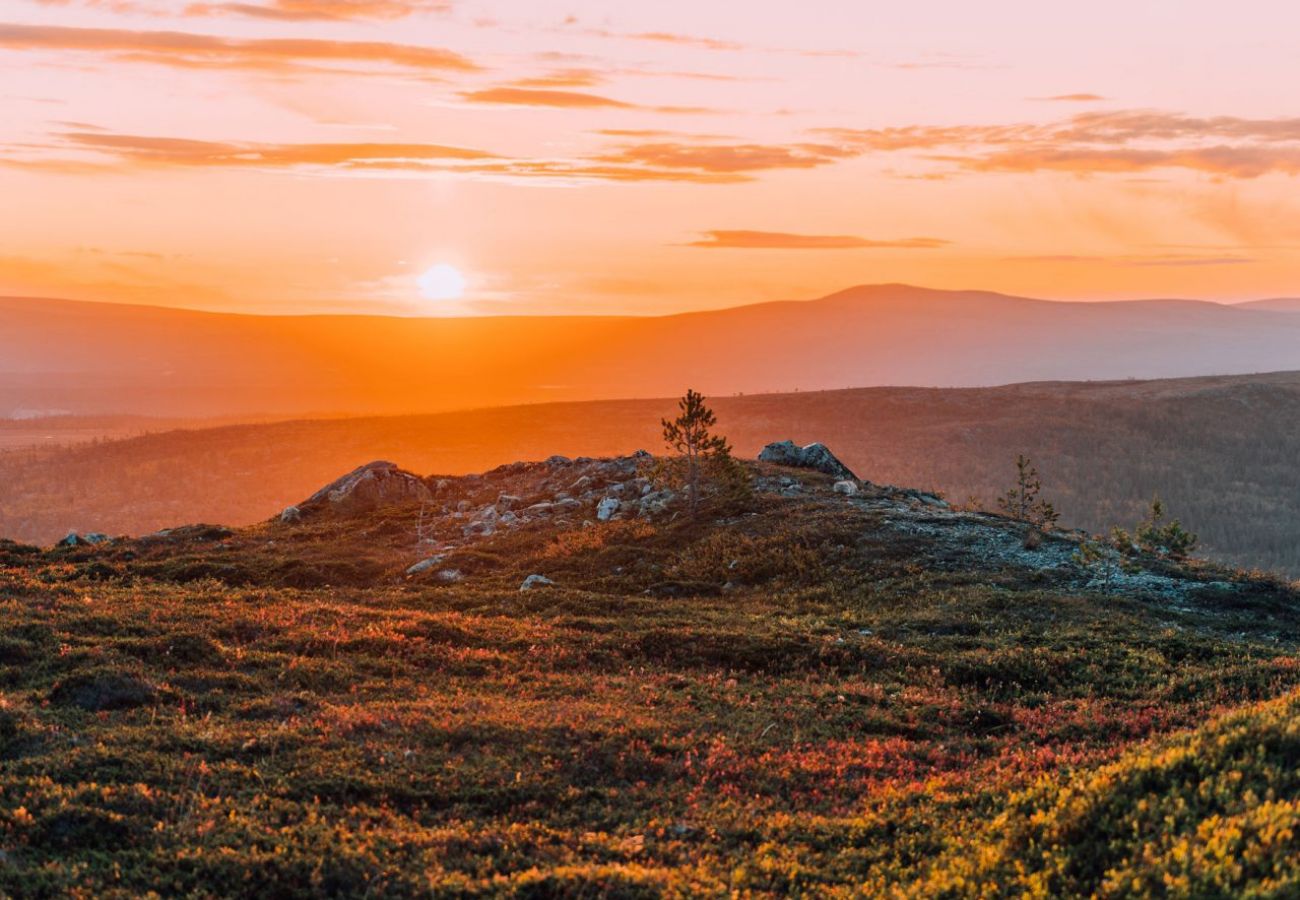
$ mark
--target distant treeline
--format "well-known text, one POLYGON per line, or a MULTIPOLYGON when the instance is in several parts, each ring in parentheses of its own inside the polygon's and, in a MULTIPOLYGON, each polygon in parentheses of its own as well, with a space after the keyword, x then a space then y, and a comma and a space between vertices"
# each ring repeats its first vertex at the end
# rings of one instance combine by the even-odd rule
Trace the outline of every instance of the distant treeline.
MULTIPOLYGON (((989 505, 1013 483, 1017 453, 1031 455, 1042 475, 1044 494, 1062 514, 1062 524, 1100 531, 1140 520, 1154 493, 1202 540, 1202 554, 1246 567, 1300 575, 1300 373, 1154 382, 1038 384, 988 389, 883 388, 715 398, 720 428, 743 454, 752 455, 768 440, 824 441, 864 478, 881 483, 941 490, 952 502, 989 505)), ((0 453, 0 536, 48 544, 72 529, 134 534, 198 520, 238 525, 265 519, 357 464, 384 457, 421 473, 459 474, 555 453, 601 455, 659 448, 659 419, 673 408, 670 399, 543 405, 421 416, 272 423, 169 432, 64 449, 0 453)))

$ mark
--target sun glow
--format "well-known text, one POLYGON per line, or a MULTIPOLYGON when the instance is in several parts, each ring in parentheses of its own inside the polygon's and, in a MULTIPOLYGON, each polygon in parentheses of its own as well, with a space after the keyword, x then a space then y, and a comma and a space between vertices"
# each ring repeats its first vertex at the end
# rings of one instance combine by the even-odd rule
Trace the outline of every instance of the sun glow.
POLYGON ((425 300, 436 301, 456 300, 463 297, 466 286, 466 279, 458 269, 448 263, 438 263, 423 272, 417 279, 421 295, 425 300))

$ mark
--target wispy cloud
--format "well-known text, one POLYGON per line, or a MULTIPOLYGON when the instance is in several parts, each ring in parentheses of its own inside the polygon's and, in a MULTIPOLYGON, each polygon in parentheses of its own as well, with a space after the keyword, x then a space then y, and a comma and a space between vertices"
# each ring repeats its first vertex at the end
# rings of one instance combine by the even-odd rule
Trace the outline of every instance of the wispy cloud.
POLYGON ((313 143, 279 144, 217 142, 137 135, 73 132, 59 135, 77 147, 110 153, 121 159, 145 164, 194 167, 281 167, 304 166, 381 167, 393 164, 415 165, 432 161, 490 159, 492 155, 479 150, 430 144, 400 143, 313 143))
POLYGON ((1100 264, 1129 267, 1186 267, 1225 266, 1249 264, 1256 262, 1254 258, 1242 256, 1201 256, 1168 254, 1146 255, 1113 255, 1042 254, 1042 255, 1015 256, 1005 258, 1008 262, 1100 264))
POLYGON ((634 109, 637 105, 589 93, 559 90, 502 87, 481 90, 461 92, 460 96, 470 103, 499 105, 534 106, 557 108, 578 108, 582 109, 601 108, 634 109))
POLYGON ((463 92, 459 95, 468 102, 478 104, 576 109, 609 109, 640 110, 678 114, 702 114, 714 111, 700 107, 668 106, 647 106, 618 100, 600 95, 574 91, 512 87, 499 87, 487 89, 463 92))
POLYGON ((1035 100, 1051 102, 1094 102, 1103 101, 1108 98, 1094 93, 1081 92, 1083 93, 1074 93, 1062 94, 1031 98, 1035 100))
POLYGON ((185 14, 192 16, 235 15, 257 18, 288 21, 334 20, 393 20, 421 13, 449 13, 454 5, 448 0, 266 0, 260 3, 240 2, 195 2, 186 7, 185 14))
POLYGON ((1300 118, 1254 119, 1230 116, 1196 117, 1161 111, 1133 110, 1085 113, 1047 124, 943 126, 910 126, 873 129, 821 129, 818 135, 839 143, 847 153, 921 151, 928 159, 948 163, 969 171, 994 172, 1060 171, 1079 174, 1136 173, 1165 168, 1180 168, 1228 178, 1252 178, 1271 173, 1300 174, 1300 118))
POLYGON ((714 51, 740 51, 746 49, 745 45, 737 42, 710 37, 662 31, 620 32, 597 28, 583 28, 581 33, 594 37, 685 46, 714 51))
POLYGON ((457 52, 440 48, 382 42, 342 41, 315 39, 240 39, 185 32, 87 28, 0 23, 0 49, 31 51, 65 51, 95 53, 118 59, 182 67, 205 66, 256 69, 272 69, 298 63, 345 63, 380 64, 416 70, 477 71, 478 66, 457 52))
POLYGON ((603 73, 591 68, 569 68, 554 70, 544 74, 517 79, 512 86, 518 88, 541 89, 561 89, 579 87, 592 87, 602 83, 607 79, 603 73))
POLYGON ((511 158, 476 149, 421 143, 300 143, 282 144, 210 141, 158 136, 79 131, 54 134, 56 142, 46 146, 9 147, 0 156, 0 165, 70 175, 126 171, 126 167, 209 169, 239 168, 266 171, 302 169, 342 177, 453 175, 520 183, 541 182, 570 185, 598 182, 680 182, 702 184, 722 184, 749 180, 750 175, 733 167, 710 168, 701 161, 694 165, 657 165, 648 160, 583 157, 568 159, 511 158))
POLYGON ((669 142, 655 142, 625 146, 597 157, 605 162, 628 163, 673 169, 691 169, 719 173, 738 173, 777 169, 806 169, 830 164, 842 156, 837 148, 825 145, 809 144, 782 145, 744 144, 704 144, 669 142))
POLYGON ((804 250, 893 249, 936 249, 948 245, 950 241, 929 237, 918 237, 884 240, 879 240, 847 235, 816 235, 750 230, 711 230, 702 233, 705 237, 685 245, 691 247, 717 249, 771 249, 804 250))

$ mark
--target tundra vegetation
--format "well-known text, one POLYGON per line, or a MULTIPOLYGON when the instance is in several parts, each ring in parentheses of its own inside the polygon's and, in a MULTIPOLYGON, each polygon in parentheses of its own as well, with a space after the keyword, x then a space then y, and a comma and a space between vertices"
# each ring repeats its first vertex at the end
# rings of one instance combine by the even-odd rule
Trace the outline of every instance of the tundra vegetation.
POLYGON ((1300 637, 1298 595, 1285 582, 1133 546, 1129 567, 1103 585, 1075 558, 1084 536, 1058 527, 1027 547, 1029 524, 995 514, 952 511, 933 496, 870 486, 846 496, 823 473, 738 462, 754 486, 744 505, 689 517, 681 504, 637 501, 623 463, 558 459, 463 478, 425 479, 432 498, 340 514, 323 508, 237 530, 208 526, 47 550, 0 542, 0 896, 99 897, 255 895, 280 897, 561 896, 1286 896, 1300 890, 1300 637), (492 531, 473 527, 489 505, 521 511, 492 531), (607 522, 572 484, 621 501, 607 522), (413 524, 425 508, 424 547, 412 549, 413 524), (522 592, 520 583, 538 573, 552 583, 522 592), (406 574, 425 553, 439 565, 406 574))

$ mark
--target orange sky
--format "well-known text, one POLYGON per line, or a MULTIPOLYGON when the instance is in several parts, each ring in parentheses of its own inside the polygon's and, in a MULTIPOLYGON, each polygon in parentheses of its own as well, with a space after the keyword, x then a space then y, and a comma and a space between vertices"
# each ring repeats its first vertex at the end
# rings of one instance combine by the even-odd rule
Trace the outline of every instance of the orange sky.
POLYGON ((401 314, 656 313, 823 294, 855 283, 899 281, 1061 298, 1188 296, 1224 299, 1300 295, 1300 121, 1293 94, 1300 75, 1300 4, 1278 2, 914 2, 663 0, 653 3, 418 0, 2 0, 0 17, 0 292, 257 312, 391 312, 401 314), (456 267, 468 283, 462 300, 423 298, 417 276, 439 262, 456 267))

